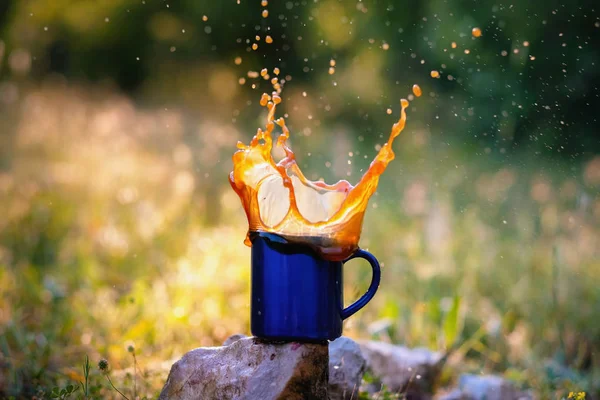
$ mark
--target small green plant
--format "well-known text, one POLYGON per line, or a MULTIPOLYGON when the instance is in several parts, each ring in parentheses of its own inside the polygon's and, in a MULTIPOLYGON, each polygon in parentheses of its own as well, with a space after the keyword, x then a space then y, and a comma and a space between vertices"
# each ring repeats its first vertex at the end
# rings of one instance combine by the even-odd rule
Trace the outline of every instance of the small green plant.
POLYGON ((106 378, 112 388, 120 394, 124 399, 129 400, 129 398, 125 395, 118 389, 115 387, 109 375, 109 364, 107 360, 105 359, 101 359, 98 364, 98 367, 102 372, 106 378))
POLYGON ((83 392, 84 399, 88 399, 90 395, 89 390, 89 375, 91 368, 90 361, 89 363, 89 358, 86 354, 84 365, 83 363, 83 370, 84 382, 80 382, 81 387, 83 392))
POLYGON ((374 393, 370 393, 367 391, 360 391, 357 400, 398 400, 406 398, 405 394, 401 393, 395 393, 391 391, 383 384, 379 383, 375 377, 368 371, 363 376, 363 386, 379 387, 378 391, 374 393))
POLYGON ((72 394, 79 390, 79 386, 78 386, 70 384, 64 388, 60 389, 59 387, 54 387, 51 392, 50 394, 50 398, 55 399, 59 399, 61 400, 69 398, 72 394))

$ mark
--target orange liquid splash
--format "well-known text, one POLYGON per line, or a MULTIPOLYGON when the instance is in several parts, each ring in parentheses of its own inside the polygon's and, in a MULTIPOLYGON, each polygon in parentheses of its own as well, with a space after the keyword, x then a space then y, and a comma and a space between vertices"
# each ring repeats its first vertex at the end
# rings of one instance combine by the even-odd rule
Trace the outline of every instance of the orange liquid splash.
POLYGON ((401 99, 401 118, 393 126, 387 143, 383 145, 368 169, 355 187, 345 180, 329 185, 321 181, 309 181, 297 166, 295 155, 287 144, 290 134, 283 118, 275 119, 275 110, 281 99, 275 91, 271 97, 263 93, 260 104, 269 109, 265 131, 259 128, 249 145, 238 142, 238 150, 233 156, 233 170, 229 175, 230 184, 240 198, 248 219, 249 229, 245 243, 251 246, 250 235, 255 232, 273 233, 285 238, 288 242, 310 246, 322 257, 329 260, 344 260, 358 249, 364 215, 370 198, 377 188, 379 177, 394 158, 392 146, 394 140, 404 128, 406 120, 405 110, 409 103, 406 99, 401 99), (273 159, 272 152, 274 146, 284 151, 285 155, 278 163, 273 159), (273 144, 272 134, 277 125, 283 131, 273 144))

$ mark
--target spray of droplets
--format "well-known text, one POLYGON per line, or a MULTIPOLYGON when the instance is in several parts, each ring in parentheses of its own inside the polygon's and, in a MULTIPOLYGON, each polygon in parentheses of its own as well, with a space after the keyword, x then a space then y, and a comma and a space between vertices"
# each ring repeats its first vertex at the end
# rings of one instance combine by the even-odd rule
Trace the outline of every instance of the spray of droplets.
MULTIPOLYGON (((268 18, 269 14, 269 12, 266 8, 268 5, 268 0, 261 0, 261 6, 265 8, 262 12, 261 14, 264 19, 268 18)), ((255 38, 255 42, 251 45, 252 50, 256 51, 257 49, 258 51, 259 46, 258 41, 259 43, 261 39, 259 35, 258 34, 255 38)), ((264 40, 266 44, 272 44, 274 40, 273 39, 270 35, 266 35, 264 40)))
MULTIPOLYGON (((260 72, 254 71, 247 71, 247 78, 254 79, 261 78, 266 81, 269 81, 273 88, 274 93, 281 94, 284 85, 287 79, 279 78, 280 69, 276 67, 272 71, 272 76, 267 68, 263 68, 260 72)), ((242 77, 238 80, 240 84, 246 84, 246 79, 242 77)), ((256 83, 251 85, 253 89, 257 87, 256 83)))
POLYGON ((336 61, 333 59, 331 59, 329 63, 329 68, 328 73, 331 75, 333 75, 335 72, 336 61))
MULTIPOLYGON (((279 95, 282 91, 283 86, 285 82, 291 80, 291 76, 286 76, 285 79, 279 77, 280 69, 276 67, 272 71, 273 76, 270 74, 268 69, 264 68, 259 72, 251 70, 247 72, 247 77, 250 79, 257 79, 261 78, 267 81, 269 81, 273 88, 274 94, 279 95)), ((263 39, 260 35, 255 35, 251 48, 254 52, 258 50, 260 41, 263 39)), ((261 6, 265 8, 261 13, 262 17, 266 19, 269 15, 269 12, 266 8, 268 6, 268 0, 261 0, 261 6)), ((265 35, 264 38, 264 43, 268 44, 272 44, 274 41, 273 37, 269 35, 265 35)), ((240 65, 242 61, 241 57, 236 57, 234 61, 236 65, 240 65)), ((238 81, 238 83, 244 85, 247 81, 245 77, 241 77, 238 81)), ((252 89, 255 89, 259 86, 256 82, 251 84, 252 89)))
MULTIPOLYGON (((476 39, 483 36, 483 32, 482 28, 478 27, 473 27, 471 30, 472 39, 476 39)), ((431 70, 430 73, 431 78, 437 79, 441 78, 441 73, 437 70, 431 70)), ((456 41, 452 41, 450 44, 451 49, 456 49, 460 46, 456 41)), ((466 55, 471 55, 472 50, 468 48, 465 48, 461 51, 466 55)), ((510 53, 505 50, 500 51, 500 55, 504 57, 510 53)), ((526 48, 530 46, 529 41, 523 41, 522 46, 526 48)), ((520 54, 520 49, 516 48, 512 50, 514 54, 520 54)), ((450 82, 455 79, 452 75, 448 75, 447 77, 450 82)), ((533 61, 537 58, 532 55, 529 55, 529 60, 533 61)), ((450 57, 452 60, 455 56, 455 53, 450 53, 450 57)), ((441 64, 442 69, 446 68, 444 64, 441 64)), ((425 64, 425 60, 421 60, 421 64, 425 64)), ((448 51, 448 49, 444 49, 444 52, 448 51)), ((465 35, 461 34, 461 38, 465 35)))

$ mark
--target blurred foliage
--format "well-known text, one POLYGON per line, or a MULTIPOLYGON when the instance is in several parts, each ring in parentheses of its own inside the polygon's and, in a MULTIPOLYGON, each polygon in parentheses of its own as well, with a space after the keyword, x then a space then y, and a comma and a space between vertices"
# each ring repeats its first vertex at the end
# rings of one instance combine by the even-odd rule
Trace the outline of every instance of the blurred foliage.
MULTIPOLYGON (((232 102, 238 91, 230 74, 243 75, 249 69, 280 67, 286 73, 314 90, 317 109, 331 103, 322 119, 325 124, 341 120, 358 127, 385 130, 389 124, 376 117, 386 105, 397 104, 399 92, 403 95, 408 82, 419 82, 431 98, 424 104, 435 117, 426 121, 433 131, 447 134, 469 146, 489 147, 501 153, 522 150, 528 154, 547 153, 582 157, 600 150, 597 134, 598 120, 594 110, 600 108, 599 87, 600 38, 596 0, 579 0, 573 4, 564 0, 526 1, 518 5, 509 2, 432 0, 426 2, 354 1, 278 1, 269 3, 270 18, 261 18, 260 1, 223 2, 147 0, 31 0, 25 1, 5 0, 2 32, 7 50, 12 52, 15 75, 26 73, 39 79, 54 71, 75 80, 111 81, 143 100, 162 103, 168 100, 183 102, 199 111, 206 96, 217 97, 231 110, 243 107, 244 102, 232 102), (259 51, 250 50, 254 36, 269 33, 274 39, 272 46, 259 41, 259 51), (337 60, 338 74, 332 79, 324 73, 331 57, 337 60), (483 37, 475 39, 469 34, 473 25, 483 28, 483 37), (442 71, 442 80, 427 79, 431 69, 442 71), (241 55, 243 64, 236 68, 233 59, 241 55)), ((256 99, 256 94, 244 90, 246 96, 256 99)))
MULTIPOLYGON (((268 18, 261 18, 260 1, 231 2, 139 0, 3 0, 0 11, 0 396, 45 397, 84 380, 80 365, 88 354, 93 364, 105 357, 111 362, 116 387, 133 397, 132 375, 137 377, 137 392, 152 398, 160 389, 173 359, 194 347, 219 344, 230 334, 249 331, 249 251, 242 243, 247 225, 238 199, 226 184, 236 140, 247 141, 265 119, 257 101, 269 82, 248 77, 248 71, 278 67, 285 82, 281 115, 286 114, 299 162, 309 178, 358 180, 386 136, 397 114, 399 97, 406 97, 413 82, 422 86, 424 96, 411 102, 406 130, 396 143, 397 158, 383 176, 366 218, 361 243, 382 260, 384 279, 374 302, 346 323, 345 333, 449 352, 448 364, 458 371, 499 372, 546 398, 581 391, 598 394, 600 335, 600 254, 600 165, 597 112, 600 107, 600 11, 592 0, 507 3, 491 1, 432 0, 423 2, 339 1, 271 1, 268 18), (137 373, 127 347, 136 346, 137 373), (471 37, 473 26, 482 28, 482 38, 471 37), (250 49, 256 35, 261 36, 257 52, 250 49), (430 78, 430 70, 440 70, 441 79, 430 78), (331 59, 336 60, 335 74, 328 74, 331 59), (273 36, 274 44, 264 43, 265 34, 273 36)), ((347 301, 366 290, 369 271, 354 261, 345 267, 347 301)), ((92 368, 93 397, 109 396, 109 389, 100 370, 92 368)))

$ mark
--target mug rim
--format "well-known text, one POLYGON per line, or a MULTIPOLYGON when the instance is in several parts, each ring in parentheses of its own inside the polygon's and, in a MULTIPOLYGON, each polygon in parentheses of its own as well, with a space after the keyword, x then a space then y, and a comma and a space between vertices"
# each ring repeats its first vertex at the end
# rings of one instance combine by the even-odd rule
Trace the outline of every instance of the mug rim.
MULTIPOLYGON (((259 238, 266 239, 269 243, 274 245, 278 250, 286 254, 305 253, 320 259, 324 258, 317 249, 317 247, 328 247, 326 241, 331 242, 331 239, 318 236, 291 236, 285 237, 279 234, 257 230, 248 232, 248 238, 252 244, 259 238), (302 242, 308 240, 307 239, 315 244, 302 243, 302 242), (296 249, 291 251, 287 249, 296 249)), ((361 249, 357 246, 350 257, 361 249)), ((344 260, 327 260, 333 262, 344 262, 344 260)))

